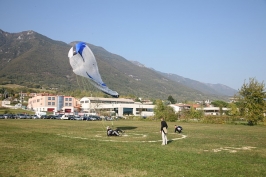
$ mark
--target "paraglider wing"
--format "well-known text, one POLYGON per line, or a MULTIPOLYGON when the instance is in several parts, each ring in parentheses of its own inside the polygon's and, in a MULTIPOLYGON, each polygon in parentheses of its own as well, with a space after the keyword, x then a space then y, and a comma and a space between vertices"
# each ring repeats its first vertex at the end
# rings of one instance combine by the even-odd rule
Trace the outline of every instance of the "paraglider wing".
POLYGON ((114 97, 119 97, 119 94, 115 91, 112 90, 108 88, 104 82, 102 81, 101 76, 99 72, 96 60, 92 52, 88 46, 83 42, 79 42, 69 50, 68 56, 69 58, 70 64, 72 68, 74 73, 78 75, 89 79, 93 85, 105 93, 110 95, 114 97))

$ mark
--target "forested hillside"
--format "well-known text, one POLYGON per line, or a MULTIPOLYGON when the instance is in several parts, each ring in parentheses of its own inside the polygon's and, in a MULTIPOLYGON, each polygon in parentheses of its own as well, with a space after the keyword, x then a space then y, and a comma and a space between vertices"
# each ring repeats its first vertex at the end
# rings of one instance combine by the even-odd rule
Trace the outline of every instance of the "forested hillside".
MULTIPOLYGON (((55 41, 47 37, 32 31, 26 31, 19 33, 9 33, 0 30, 0 84, 16 84, 26 86, 32 88, 37 88, 54 89, 62 93, 71 93, 80 92, 85 89, 88 95, 98 91, 88 83, 84 78, 78 77, 72 71, 67 55, 69 50, 74 43, 68 44, 59 41, 55 41)), ((176 82, 153 70, 145 67, 138 66, 118 55, 107 52, 104 48, 88 44, 95 56, 98 63, 99 70, 103 80, 111 89, 115 90, 122 96, 133 96, 152 99, 166 99, 170 94, 179 101, 194 100, 217 99, 225 99, 225 96, 211 95, 206 94, 195 89, 190 88, 180 83, 176 82)))

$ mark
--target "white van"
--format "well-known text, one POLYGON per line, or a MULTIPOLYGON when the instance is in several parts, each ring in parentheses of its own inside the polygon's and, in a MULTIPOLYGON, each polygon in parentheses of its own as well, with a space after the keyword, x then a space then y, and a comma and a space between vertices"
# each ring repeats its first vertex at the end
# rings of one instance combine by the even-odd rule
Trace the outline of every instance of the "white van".
POLYGON ((68 115, 62 115, 60 119, 63 120, 68 120, 68 115))
POLYGON ((35 116, 36 114, 38 118, 42 118, 40 117, 46 115, 46 112, 35 112, 35 116))

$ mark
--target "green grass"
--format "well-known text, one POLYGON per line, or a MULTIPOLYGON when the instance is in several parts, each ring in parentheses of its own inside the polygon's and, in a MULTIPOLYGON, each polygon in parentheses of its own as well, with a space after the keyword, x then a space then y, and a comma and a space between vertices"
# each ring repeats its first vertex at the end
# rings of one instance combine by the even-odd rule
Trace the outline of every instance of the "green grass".
POLYGON ((266 143, 265 139, 266 127, 262 126, 229 125, 223 124, 182 123, 184 130, 182 134, 174 134, 173 132, 175 123, 168 122, 169 128, 168 136, 169 144, 165 146, 161 145, 160 125, 160 121, 122 121, 106 122, 47 120, 18 120, 9 119, 5 120, 0 120, 0 176, 28 176, 32 177, 39 176, 106 176, 110 177, 151 176, 199 177, 244 176, 266 176, 266 143), (120 127, 126 131, 122 137, 106 137, 105 127, 108 125, 115 127, 120 127))
POLYGON ((3 107, 0 107, 0 114, 25 114, 23 113, 30 114, 36 114, 32 111, 31 111, 19 108, 20 109, 11 109, 3 107))

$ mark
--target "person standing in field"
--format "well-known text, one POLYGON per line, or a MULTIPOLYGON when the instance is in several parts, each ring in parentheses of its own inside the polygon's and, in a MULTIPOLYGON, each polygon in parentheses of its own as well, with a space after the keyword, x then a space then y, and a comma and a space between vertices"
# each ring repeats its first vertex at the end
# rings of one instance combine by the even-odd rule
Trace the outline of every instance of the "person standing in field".
POLYGON ((161 118, 161 131, 160 131, 162 135, 162 145, 166 145, 168 140, 167 139, 167 130, 168 126, 165 120, 163 119, 165 118, 161 118))

